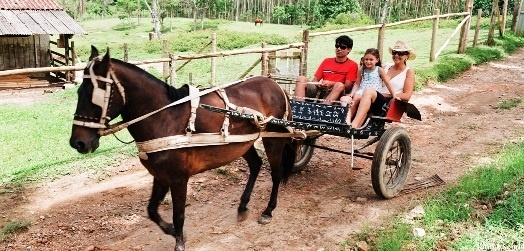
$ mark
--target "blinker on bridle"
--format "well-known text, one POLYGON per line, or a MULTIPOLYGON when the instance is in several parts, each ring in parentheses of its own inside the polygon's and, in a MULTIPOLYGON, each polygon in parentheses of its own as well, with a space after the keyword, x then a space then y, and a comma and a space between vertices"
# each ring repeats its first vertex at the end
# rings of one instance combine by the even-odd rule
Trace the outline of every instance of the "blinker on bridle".
MULTIPOLYGON (((111 68, 109 69, 106 77, 99 76, 95 75, 93 68, 95 61, 101 61, 103 57, 99 56, 94 58, 88 63, 87 67, 89 68, 89 75, 84 74, 83 78, 90 78, 93 85, 93 89, 91 101, 94 104, 102 108, 102 113, 99 122, 88 122, 75 119, 73 120, 73 124, 85 127, 99 129, 98 132, 101 136, 108 135, 117 131, 111 130, 113 126, 108 126, 107 124, 111 119, 107 114, 108 108, 111 101, 111 89, 113 84, 115 84, 123 100, 124 105, 126 102, 124 88, 115 76, 114 72, 111 68), (97 80, 104 82, 106 87, 105 89, 100 88, 98 84, 97 80)), ((76 114, 73 116, 76 118, 84 118, 93 119, 93 118, 76 114)), ((115 127, 118 123, 114 125, 115 127)))

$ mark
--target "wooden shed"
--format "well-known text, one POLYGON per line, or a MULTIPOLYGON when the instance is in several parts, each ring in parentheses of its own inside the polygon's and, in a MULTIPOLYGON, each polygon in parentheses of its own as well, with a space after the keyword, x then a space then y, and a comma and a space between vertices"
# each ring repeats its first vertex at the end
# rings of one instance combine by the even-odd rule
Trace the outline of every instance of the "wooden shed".
MULTIPOLYGON (((0 0, 0 71, 4 70, 68 65, 74 65, 74 47, 72 47, 70 41, 74 34, 86 34, 86 32, 64 11, 62 7, 52 0, 0 0)), ((68 81, 70 75, 58 72, 54 74, 56 78, 68 81)), ((43 77, 41 73, 39 77, 43 77)), ((45 77, 49 77, 48 73, 45 77)), ((0 83, 5 81, 0 80, 0 83)))

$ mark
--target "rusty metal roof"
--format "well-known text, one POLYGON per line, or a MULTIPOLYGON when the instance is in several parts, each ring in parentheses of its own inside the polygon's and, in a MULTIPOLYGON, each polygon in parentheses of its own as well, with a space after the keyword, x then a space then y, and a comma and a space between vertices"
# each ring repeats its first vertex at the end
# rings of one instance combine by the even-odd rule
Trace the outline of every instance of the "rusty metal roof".
POLYGON ((53 0, 0 0, 0 35, 24 35, 47 34, 87 34, 65 11, 64 12, 62 7, 53 0))
POLYGON ((0 0, 0 10, 63 10, 63 8, 54 1, 52 0, 0 0))
MULTIPOLYGON (((47 34, 87 34, 65 11, 59 10, 6 10, 0 9, 0 35, 24 35, 47 34)), ((0 0, 0 2, 8 0, 0 0)))

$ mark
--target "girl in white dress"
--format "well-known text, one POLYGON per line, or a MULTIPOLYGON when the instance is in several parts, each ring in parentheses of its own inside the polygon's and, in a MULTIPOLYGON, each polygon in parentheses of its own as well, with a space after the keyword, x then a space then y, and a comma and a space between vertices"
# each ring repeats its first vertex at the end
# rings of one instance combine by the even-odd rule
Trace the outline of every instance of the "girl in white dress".
POLYGON ((389 81, 389 78, 383 68, 381 68, 380 55, 378 50, 374 48, 371 48, 366 50, 363 58, 364 64, 359 70, 355 84, 353 86, 351 93, 341 98, 341 101, 347 103, 345 104, 350 104, 350 112, 348 116, 346 121, 349 125, 349 121, 354 114, 356 113, 358 105, 362 96, 363 91, 368 88, 373 89, 377 91, 381 91, 385 87, 393 94, 393 98, 395 98, 394 92, 392 87, 389 81))

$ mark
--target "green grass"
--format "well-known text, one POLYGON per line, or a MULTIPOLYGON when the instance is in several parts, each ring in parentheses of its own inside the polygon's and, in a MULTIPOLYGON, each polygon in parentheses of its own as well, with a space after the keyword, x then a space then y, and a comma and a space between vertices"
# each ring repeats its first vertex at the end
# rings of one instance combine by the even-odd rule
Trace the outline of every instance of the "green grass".
POLYGON ((518 106, 521 102, 522 104, 522 99, 520 98, 513 98, 508 100, 504 100, 500 102, 499 101, 497 108, 500 109, 509 109, 518 106))
MULTIPOLYGON (((49 95, 45 102, 28 105, 21 105, 9 104, 0 106, 0 126, 2 130, 0 141, 7 143, 0 144, 0 151, 2 155, 0 159, 0 187, 8 187, 15 188, 28 181, 37 181, 45 177, 53 178, 70 174, 75 171, 85 171, 89 169, 98 169, 105 166, 118 164, 129 156, 134 155, 136 151, 134 145, 124 145, 111 137, 106 137, 102 139, 97 153, 82 155, 69 146, 69 138, 71 131, 71 123, 76 103, 76 89, 72 89, 62 92, 54 93, 49 95)), ((127 141, 131 138, 127 132, 122 132, 118 135, 127 141)))
POLYGON ((28 229, 31 224, 30 222, 26 221, 20 221, 12 220, 8 222, 3 227, 0 233, 0 241, 4 241, 5 239, 9 238, 9 236, 21 231, 28 229))

